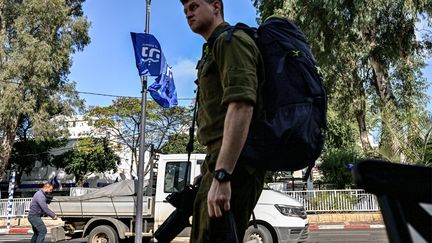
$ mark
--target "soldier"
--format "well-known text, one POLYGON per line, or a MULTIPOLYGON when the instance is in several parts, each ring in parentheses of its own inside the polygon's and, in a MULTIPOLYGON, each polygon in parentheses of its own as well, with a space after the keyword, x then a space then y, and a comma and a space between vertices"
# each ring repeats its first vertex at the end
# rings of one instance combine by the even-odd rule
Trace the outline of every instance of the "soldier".
POLYGON ((203 56, 198 67, 198 85, 199 89, 197 122, 198 126, 197 138, 199 142, 207 147, 207 155, 202 167, 202 181, 194 205, 193 220, 191 236, 191 242, 232 242, 227 236, 231 230, 227 225, 226 216, 228 212, 232 212, 235 220, 238 241, 242 242, 252 211, 255 206, 263 188, 265 171, 257 169, 245 158, 241 156, 241 151, 246 140, 251 122, 256 118, 261 109, 259 90, 264 79, 264 69, 261 55, 254 41, 244 31, 235 31, 230 42, 224 42, 224 38, 228 33, 220 31, 229 24, 224 21, 222 0, 181 0, 188 23, 192 31, 200 35, 207 41, 213 36, 219 35, 211 46, 205 44, 203 48, 203 56))

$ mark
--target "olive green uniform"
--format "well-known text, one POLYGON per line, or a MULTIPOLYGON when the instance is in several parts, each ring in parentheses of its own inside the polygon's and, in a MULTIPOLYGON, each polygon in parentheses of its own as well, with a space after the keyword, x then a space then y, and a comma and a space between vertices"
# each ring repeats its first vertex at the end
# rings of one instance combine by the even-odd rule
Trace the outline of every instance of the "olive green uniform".
MULTIPOLYGON (((222 33, 216 40, 211 51, 204 45, 205 53, 198 67, 199 103, 197 123, 198 127, 197 135, 199 142, 207 147, 207 155, 202 167, 203 178, 194 204, 193 223, 191 237, 191 242, 228 242, 223 239, 225 231, 231 231, 225 228, 226 224, 222 218, 214 219, 209 218, 207 207, 207 195, 213 179, 212 172, 214 171, 222 140, 225 116, 229 102, 244 101, 254 105, 254 118, 258 116, 261 109, 260 94, 259 90, 264 76, 262 59, 258 49, 253 40, 243 31, 235 31, 229 43, 224 41, 227 32, 222 33)), ((246 158, 240 157, 234 170, 231 181, 231 210, 236 221, 238 234, 241 239, 248 225, 249 219, 263 188, 265 171, 259 170, 252 166, 246 158)), ((215 34, 228 24, 223 22, 214 32, 215 34)))

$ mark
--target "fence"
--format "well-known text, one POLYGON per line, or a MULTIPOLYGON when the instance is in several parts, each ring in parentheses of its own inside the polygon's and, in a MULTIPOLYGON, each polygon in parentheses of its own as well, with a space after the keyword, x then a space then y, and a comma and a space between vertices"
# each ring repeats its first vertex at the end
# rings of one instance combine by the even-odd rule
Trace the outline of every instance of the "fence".
MULTIPOLYGON (((367 193, 363 190, 316 190, 312 191, 280 191, 294 198, 303 204, 308 213, 318 213, 341 212, 366 212, 379 211, 378 203, 375 196, 372 194, 367 193)), ((30 206, 31 198, 18 198, 13 200, 12 217, 26 217, 28 211, 30 206)), ((0 199, 0 218, 6 218, 7 206, 7 199, 0 199)))
POLYGON ((301 202, 308 213, 333 212, 367 212, 380 211, 376 197, 372 194, 367 193, 363 190, 314 190, 312 191, 281 191, 301 202))
MULTIPOLYGON (((12 209, 12 213, 11 217, 13 218, 20 217, 26 217, 29 209, 32 198, 14 198, 13 201, 12 209)), ((8 199, 0 199, 0 218, 6 218, 7 216, 7 203, 8 199)))

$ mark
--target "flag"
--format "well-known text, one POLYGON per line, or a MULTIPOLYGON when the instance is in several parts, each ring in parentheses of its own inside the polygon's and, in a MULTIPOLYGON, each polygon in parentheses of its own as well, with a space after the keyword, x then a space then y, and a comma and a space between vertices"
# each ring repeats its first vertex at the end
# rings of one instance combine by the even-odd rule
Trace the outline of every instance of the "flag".
POLYGON ((131 36, 134 48, 136 63, 139 73, 139 75, 152 76, 157 76, 155 81, 148 89, 150 94, 158 104, 165 108, 169 108, 178 105, 176 90, 171 67, 167 63, 165 57, 162 52, 160 44, 153 35, 145 33, 135 33, 131 32, 131 36))
POLYGON ((61 184, 57 178, 57 176, 53 177, 50 181, 51 186, 52 185, 54 190, 58 190, 56 189, 60 190, 62 189, 62 185, 61 184))
POLYGON ((162 72, 161 68, 163 67, 161 62, 162 56, 161 46, 157 40, 153 35, 145 33, 136 33, 130 32, 133 44, 135 56, 136 64, 138 71, 140 76, 144 75, 145 76, 159 76, 162 72))
POLYGON ((157 103, 161 106, 165 108, 169 108, 177 105, 178 103, 177 98, 177 94, 174 82, 173 75, 171 67, 167 64, 163 55, 162 56, 162 64, 163 62, 162 74, 157 77, 154 83, 150 85, 148 89, 150 94, 157 103))

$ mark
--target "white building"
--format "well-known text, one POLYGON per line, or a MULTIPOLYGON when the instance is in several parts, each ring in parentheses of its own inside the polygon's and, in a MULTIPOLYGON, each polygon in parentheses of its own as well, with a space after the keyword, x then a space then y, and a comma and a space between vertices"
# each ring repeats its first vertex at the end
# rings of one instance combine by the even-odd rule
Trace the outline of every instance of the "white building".
MULTIPOLYGON (((122 146, 111 134, 114 134, 109 131, 100 131, 93 126, 94 120, 87 120, 81 115, 65 119, 65 126, 69 132, 69 142, 65 147, 54 149, 49 152, 55 155, 63 153, 67 150, 72 149, 78 139, 90 136, 97 137, 108 137, 113 148, 118 156, 120 157, 121 161, 117 168, 117 170, 104 173, 95 173, 88 175, 85 186, 92 187, 100 187, 118 180, 131 179, 136 176, 136 165, 131 166, 131 152, 126 146, 122 146)), ((62 190, 66 195, 69 191, 69 188, 75 186, 75 176, 66 174, 64 170, 42 165, 42 163, 37 161, 32 171, 29 175, 24 174, 21 178, 21 186, 15 190, 22 193, 20 194, 29 196, 35 191, 44 183, 56 177, 62 185, 62 190)))

